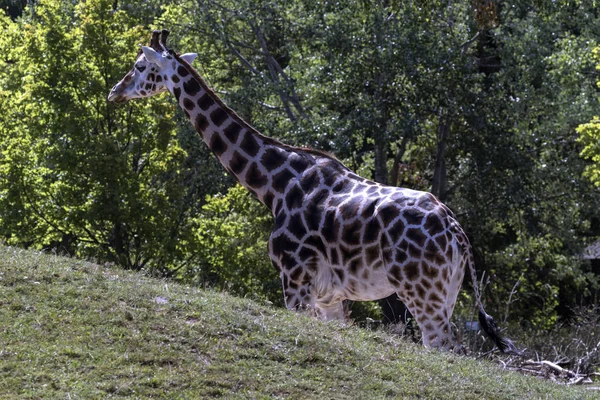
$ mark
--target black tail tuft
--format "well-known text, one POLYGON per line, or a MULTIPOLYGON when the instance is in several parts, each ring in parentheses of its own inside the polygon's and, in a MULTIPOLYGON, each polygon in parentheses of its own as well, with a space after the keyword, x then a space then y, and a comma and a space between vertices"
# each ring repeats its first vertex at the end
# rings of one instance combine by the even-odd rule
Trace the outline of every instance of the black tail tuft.
POLYGON ((502 353, 506 353, 518 355, 522 355, 522 352, 518 350, 514 344, 510 339, 502 337, 499 331, 499 329, 494 319, 489 315, 481 308, 479 312, 479 319, 480 325, 482 329, 493 341, 502 353))

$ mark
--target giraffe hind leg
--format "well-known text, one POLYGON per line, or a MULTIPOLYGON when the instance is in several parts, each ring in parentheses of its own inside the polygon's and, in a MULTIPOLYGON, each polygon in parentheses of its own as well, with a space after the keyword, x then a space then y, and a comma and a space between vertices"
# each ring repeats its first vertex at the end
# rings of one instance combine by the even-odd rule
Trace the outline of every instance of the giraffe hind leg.
POLYGON ((406 281, 397 286, 397 294, 407 307, 421 330, 423 345, 427 347, 434 347, 452 350, 455 346, 455 340, 453 332, 451 328, 450 320, 456 296, 452 297, 451 291, 449 287, 449 280, 442 280, 441 274, 437 274, 436 278, 430 279, 424 276, 420 276, 417 280, 410 282, 406 281))
POLYGON ((406 303, 410 311, 413 315, 421 331, 423 344, 424 346, 429 347, 440 348, 449 350, 454 348, 456 344, 449 320, 449 314, 446 308, 443 304, 425 304, 419 299, 414 299, 406 303))

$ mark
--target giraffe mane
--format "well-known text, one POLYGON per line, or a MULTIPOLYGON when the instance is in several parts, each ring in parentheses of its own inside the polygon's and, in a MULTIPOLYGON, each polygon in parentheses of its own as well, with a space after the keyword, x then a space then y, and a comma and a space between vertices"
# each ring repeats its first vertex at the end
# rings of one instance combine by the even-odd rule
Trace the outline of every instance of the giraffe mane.
POLYGON ((264 135, 251 125, 248 123, 233 110, 223 102, 223 100, 209 87, 204 78, 200 76, 196 69, 180 57, 180 53, 172 52, 173 56, 185 67, 200 84, 207 93, 225 110, 242 126, 251 131, 259 137, 266 143, 292 151, 297 152, 302 152, 307 153, 321 157, 330 159, 336 162, 345 169, 347 169, 347 167, 333 155, 328 152, 307 147, 287 145, 274 138, 264 135))

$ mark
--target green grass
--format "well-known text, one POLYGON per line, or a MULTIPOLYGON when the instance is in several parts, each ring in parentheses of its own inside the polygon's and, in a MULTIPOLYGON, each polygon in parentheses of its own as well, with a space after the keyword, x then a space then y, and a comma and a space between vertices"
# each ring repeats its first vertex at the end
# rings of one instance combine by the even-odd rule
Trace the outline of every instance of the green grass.
POLYGON ((391 398, 496 399, 565 399, 592 398, 592 392, 579 388, 565 387, 502 370, 491 363, 426 349, 385 332, 376 332, 337 323, 323 323, 310 317, 209 290, 203 290, 87 262, 0 246, 0 399, 180 398, 184 399, 205 398, 368 399, 391 398))

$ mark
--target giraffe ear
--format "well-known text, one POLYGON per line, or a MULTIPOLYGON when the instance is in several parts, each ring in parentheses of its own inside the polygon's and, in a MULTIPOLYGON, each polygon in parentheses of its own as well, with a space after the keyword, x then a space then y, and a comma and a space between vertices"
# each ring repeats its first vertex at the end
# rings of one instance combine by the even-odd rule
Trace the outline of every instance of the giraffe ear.
POLYGON ((180 54, 180 58, 187 62, 187 63, 191 65, 194 60, 197 56, 197 53, 186 53, 181 55, 180 54))
POLYGON ((149 62, 159 65, 161 64, 163 59, 162 54, 161 54, 155 50, 150 47, 146 46, 142 46, 142 51, 149 62))

